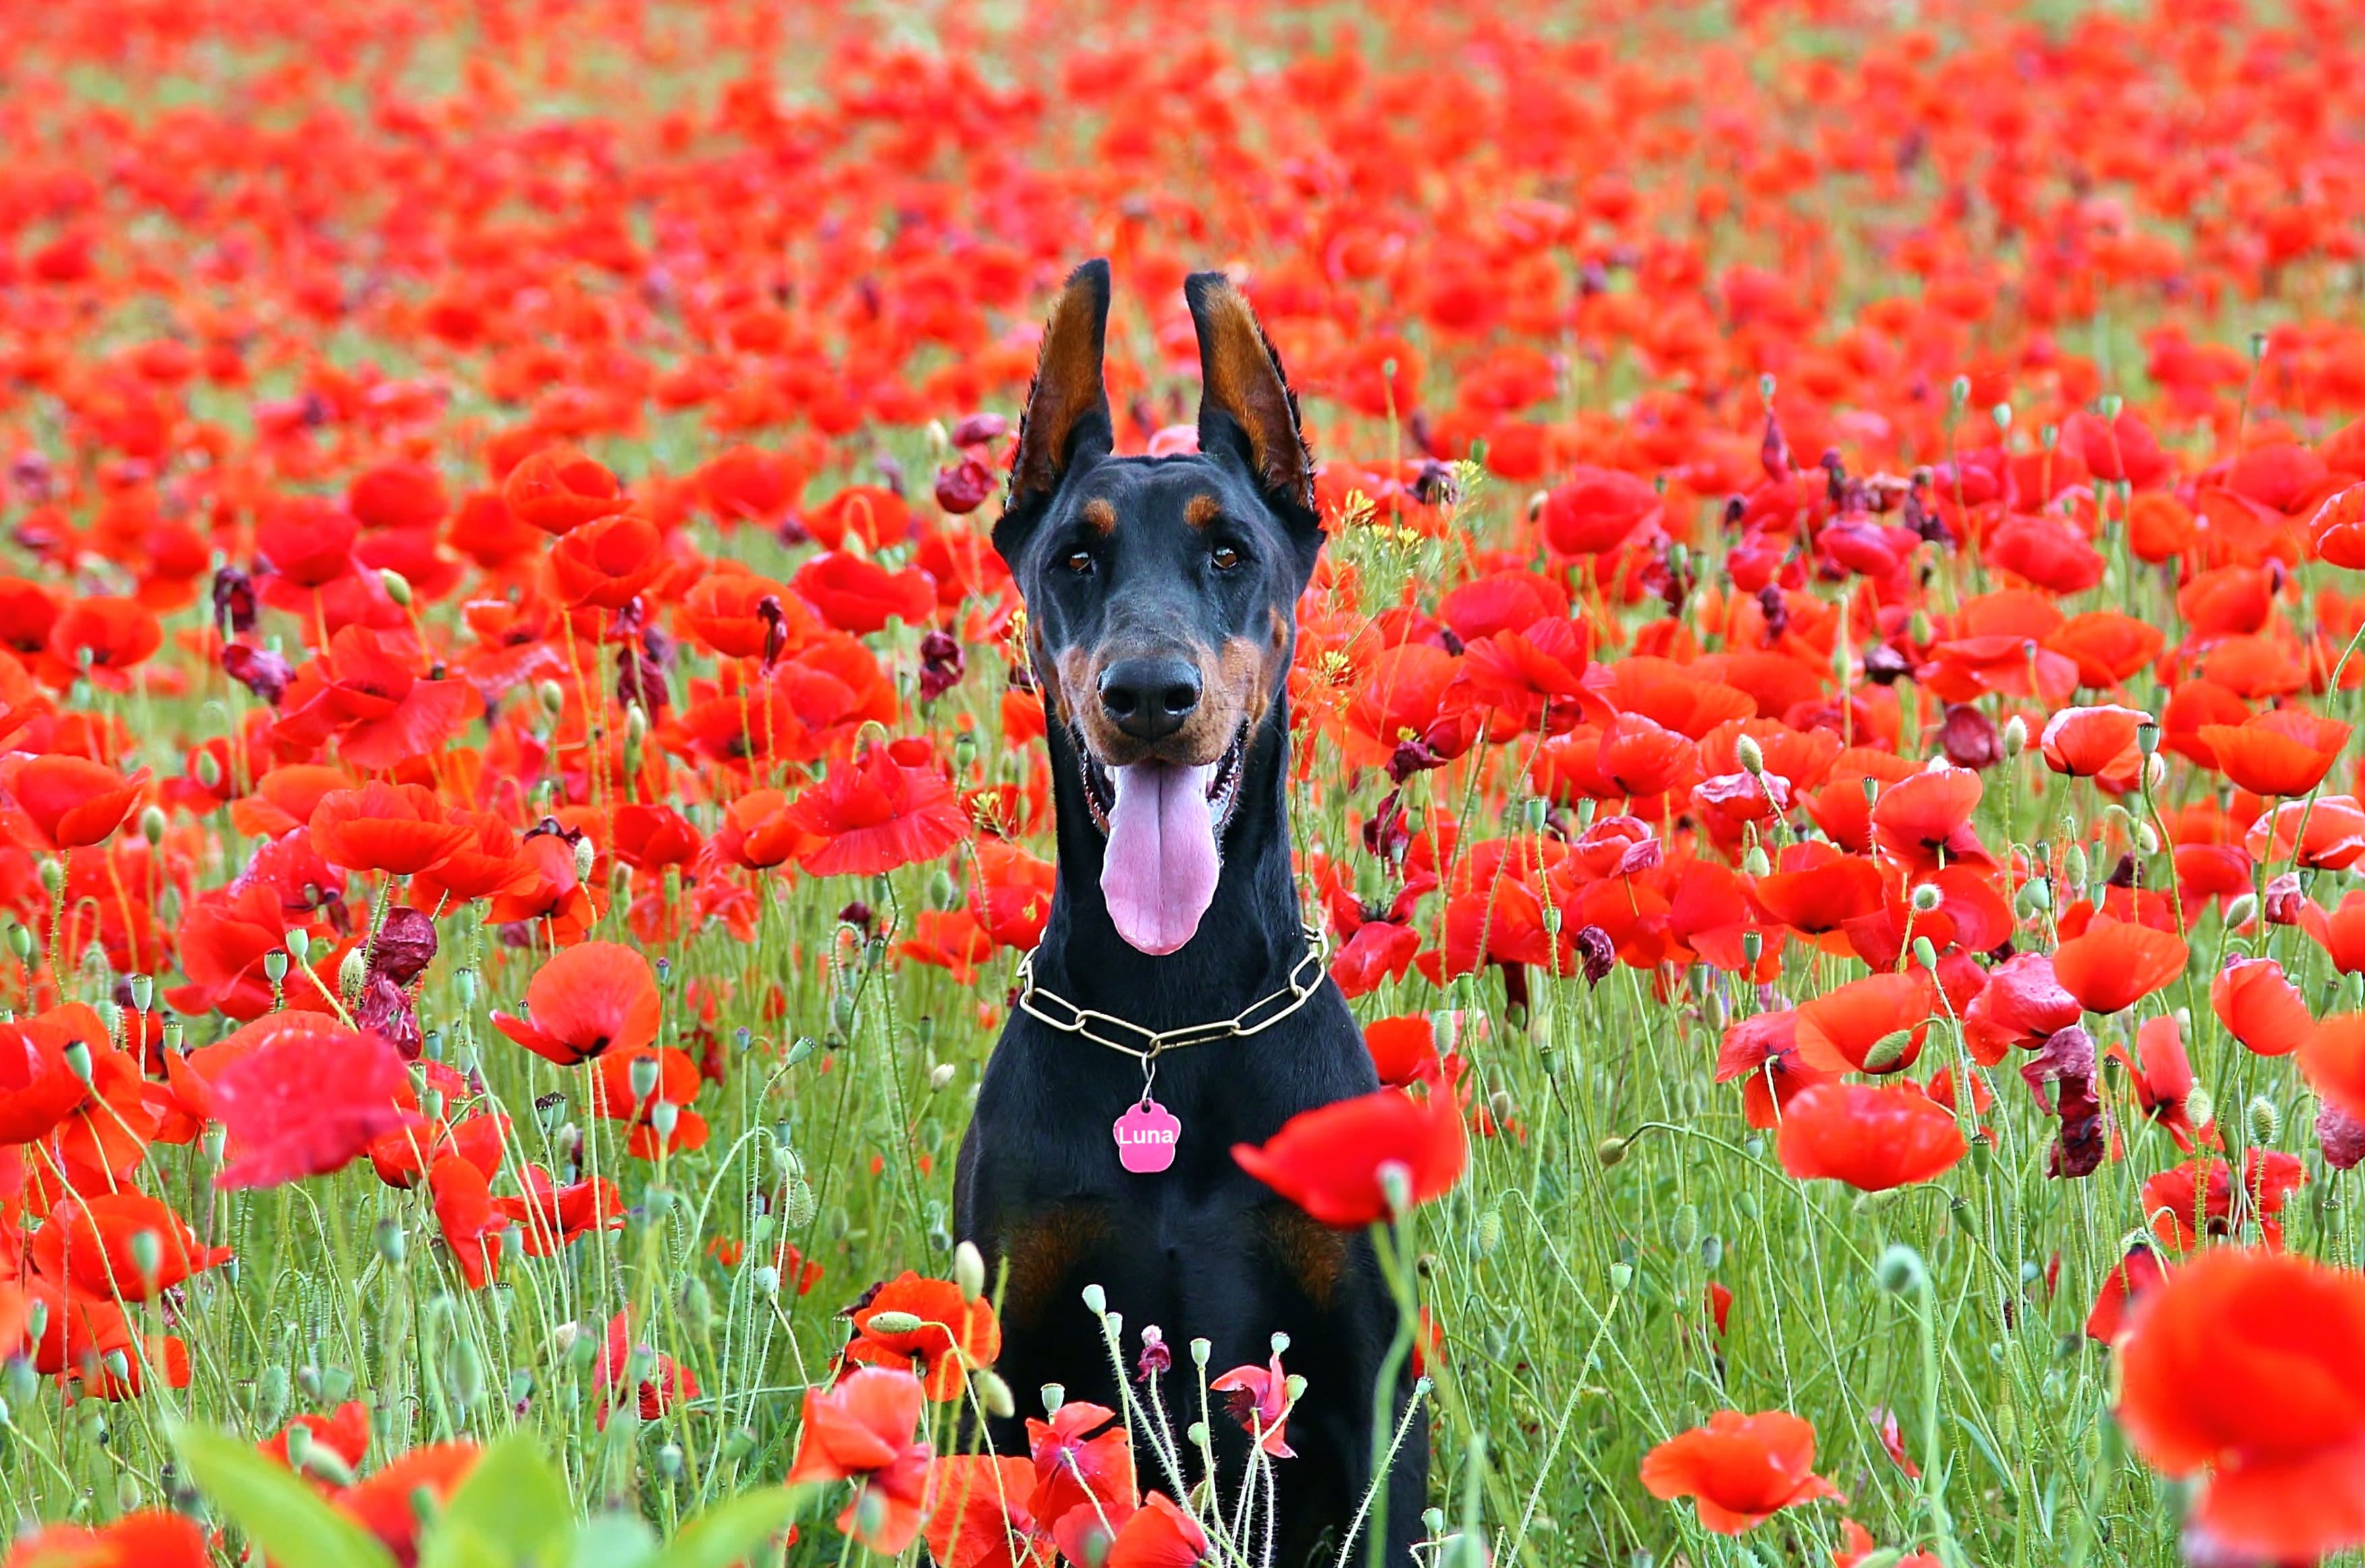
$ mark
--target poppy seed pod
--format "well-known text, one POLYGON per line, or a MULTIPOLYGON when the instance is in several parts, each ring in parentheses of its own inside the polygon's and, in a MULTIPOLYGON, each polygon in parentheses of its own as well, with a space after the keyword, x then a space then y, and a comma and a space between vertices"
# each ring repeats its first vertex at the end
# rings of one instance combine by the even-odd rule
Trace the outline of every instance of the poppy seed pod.
POLYGON ((1918 1251, 1906 1244, 1897 1243, 1885 1248, 1876 1264, 1876 1278, 1881 1288, 1893 1294, 1902 1294, 1926 1288, 1929 1282, 1926 1266, 1918 1251))

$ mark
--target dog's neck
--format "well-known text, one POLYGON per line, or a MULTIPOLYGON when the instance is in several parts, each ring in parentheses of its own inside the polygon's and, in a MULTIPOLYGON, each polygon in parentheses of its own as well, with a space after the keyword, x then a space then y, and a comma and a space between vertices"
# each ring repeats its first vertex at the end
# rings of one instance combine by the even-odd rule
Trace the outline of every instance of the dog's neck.
POLYGON ((1048 736, 1058 829, 1058 883, 1033 969, 1038 983, 1070 1002, 1157 1030, 1223 1020, 1283 986, 1307 951, 1292 865, 1286 796, 1288 719, 1284 700, 1274 702, 1251 741, 1239 786, 1239 801, 1221 838, 1222 866, 1216 893, 1190 942, 1168 956, 1146 955, 1124 940, 1113 924, 1100 885, 1106 842, 1083 800, 1073 739, 1055 722, 1048 736))

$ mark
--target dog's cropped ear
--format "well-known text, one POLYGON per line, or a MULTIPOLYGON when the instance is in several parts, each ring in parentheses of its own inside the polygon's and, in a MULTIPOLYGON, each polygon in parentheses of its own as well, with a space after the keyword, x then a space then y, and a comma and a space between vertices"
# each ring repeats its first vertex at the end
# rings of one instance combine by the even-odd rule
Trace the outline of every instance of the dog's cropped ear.
POLYGON ((1105 326, 1110 299, 1110 272, 1106 260, 1093 259, 1074 269, 1052 308, 1042 340, 1037 369, 1029 392, 1003 513, 993 531, 993 545, 1009 561, 1070 469, 1107 454, 1114 446, 1114 431, 1104 379, 1105 326))
POLYGON ((1233 454, 1244 463, 1268 496, 1310 521, 1315 516, 1314 463, 1301 435, 1296 398, 1287 386, 1282 365, 1246 300, 1221 272, 1191 274, 1185 283, 1185 295, 1195 327, 1203 374, 1203 394, 1198 420, 1199 442, 1202 452, 1233 454))

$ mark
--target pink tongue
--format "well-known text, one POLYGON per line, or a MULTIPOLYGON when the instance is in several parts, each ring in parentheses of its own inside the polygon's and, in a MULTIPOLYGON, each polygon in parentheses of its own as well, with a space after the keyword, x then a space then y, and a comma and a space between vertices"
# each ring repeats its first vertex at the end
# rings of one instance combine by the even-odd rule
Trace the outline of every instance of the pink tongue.
POLYGON ((1206 790, 1214 766, 1188 767, 1150 761, 1110 770, 1115 792, 1101 883, 1108 910, 1121 937, 1139 950, 1158 956, 1173 952, 1190 941, 1214 896, 1219 875, 1219 858, 1206 790))

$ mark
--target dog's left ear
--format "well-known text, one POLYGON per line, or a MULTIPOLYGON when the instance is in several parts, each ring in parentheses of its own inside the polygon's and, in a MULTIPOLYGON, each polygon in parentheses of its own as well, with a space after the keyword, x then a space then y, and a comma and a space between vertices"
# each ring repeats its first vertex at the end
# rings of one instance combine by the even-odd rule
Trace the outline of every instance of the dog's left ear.
POLYGON ((1195 327, 1203 374, 1203 393, 1198 420, 1199 444, 1203 453, 1233 454, 1244 464, 1264 491, 1293 521, 1317 527, 1313 460, 1301 434, 1296 397, 1288 387, 1281 364, 1247 301, 1220 271, 1191 274, 1184 284, 1186 298, 1195 327))

